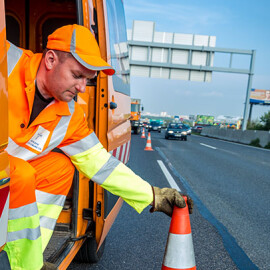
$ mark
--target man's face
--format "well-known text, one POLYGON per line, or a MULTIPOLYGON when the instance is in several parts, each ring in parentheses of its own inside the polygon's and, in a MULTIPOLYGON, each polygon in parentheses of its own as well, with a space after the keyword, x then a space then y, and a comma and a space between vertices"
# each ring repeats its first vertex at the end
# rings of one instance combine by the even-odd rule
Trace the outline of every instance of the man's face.
POLYGON ((68 57, 62 62, 60 62, 56 54, 56 58, 53 67, 48 71, 46 83, 45 88, 48 95, 55 98, 57 100, 66 102, 70 102, 74 98, 76 94, 85 92, 86 83, 88 78, 94 78, 96 75, 96 71, 89 70, 84 67, 72 57, 68 57))

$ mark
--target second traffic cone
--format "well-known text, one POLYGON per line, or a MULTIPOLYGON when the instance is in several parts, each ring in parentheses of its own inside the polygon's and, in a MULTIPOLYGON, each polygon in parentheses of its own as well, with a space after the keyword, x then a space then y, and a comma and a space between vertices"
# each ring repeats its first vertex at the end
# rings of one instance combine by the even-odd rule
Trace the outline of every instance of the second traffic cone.
POLYGON ((192 235, 189 216, 189 212, 187 204, 187 199, 185 196, 186 206, 185 208, 179 208, 174 205, 174 209, 171 221, 167 243, 162 266, 162 270, 184 270, 182 269, 191 270, 195 270, 196 267, 193 244, 192 235))
POLYGON ((144 150, 147 151, 155 151, 152 149, 151 142, 151 137, 150 132, 148 132, 148 136, 146 146, 144 150))
POLYGON ((144 127, 142 133, 141 138, 146 138, 145 135, 145 129, 144 127))

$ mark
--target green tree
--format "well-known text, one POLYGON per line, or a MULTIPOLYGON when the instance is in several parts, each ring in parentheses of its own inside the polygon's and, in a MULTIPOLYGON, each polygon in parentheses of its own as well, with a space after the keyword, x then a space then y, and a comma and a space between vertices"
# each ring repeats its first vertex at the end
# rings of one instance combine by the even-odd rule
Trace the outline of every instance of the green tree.
POLYGON ((263 125, 264 126, 264 130, 270 130, 270 111, 268 111, 268 112, 264 114, 264 115, 260 117, 260 121, 263 125))
POLYGON ((264 130, 264 126, 262 125, 258 119, 254 120, 252 120, 248 122, 247 127, 248 130, 264 130))

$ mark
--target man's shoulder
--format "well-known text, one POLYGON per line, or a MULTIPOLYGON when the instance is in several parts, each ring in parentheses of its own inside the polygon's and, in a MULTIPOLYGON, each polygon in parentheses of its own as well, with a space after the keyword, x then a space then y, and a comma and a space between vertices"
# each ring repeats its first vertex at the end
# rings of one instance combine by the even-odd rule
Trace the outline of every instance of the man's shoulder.
POLYGON ((27 63, 32 57, 34 55, 32 51, 23 49, 19 47, 16 46, 10 42, 7 41, 7 52, 8 72, 8 76, 10 76, 15 67, 16 66, 20 68, 17 71, 21 74, 27 65, 27 63))
POLYGON ((18 53, 22 55, 23 54, 30 57, 31 56, 33 55, 33 52, 17 46, 10 42, 11 41, 6 41, 7 47, 7 51, 12 54, 10 55, 17 53, 18 55, 18 53))

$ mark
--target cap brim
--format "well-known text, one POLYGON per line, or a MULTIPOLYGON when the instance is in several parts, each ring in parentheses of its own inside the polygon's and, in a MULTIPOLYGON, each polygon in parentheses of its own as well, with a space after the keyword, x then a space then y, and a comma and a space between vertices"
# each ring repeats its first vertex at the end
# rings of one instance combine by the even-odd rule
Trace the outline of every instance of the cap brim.
POLYGON ((115 70, 105 61, 100 57, 74 53, 75 52, 71 52, 71 53, 76 60, 86 68, 90 70, 98 71, 102 71, 107 75, 113 75, 115 72, 115 70))

